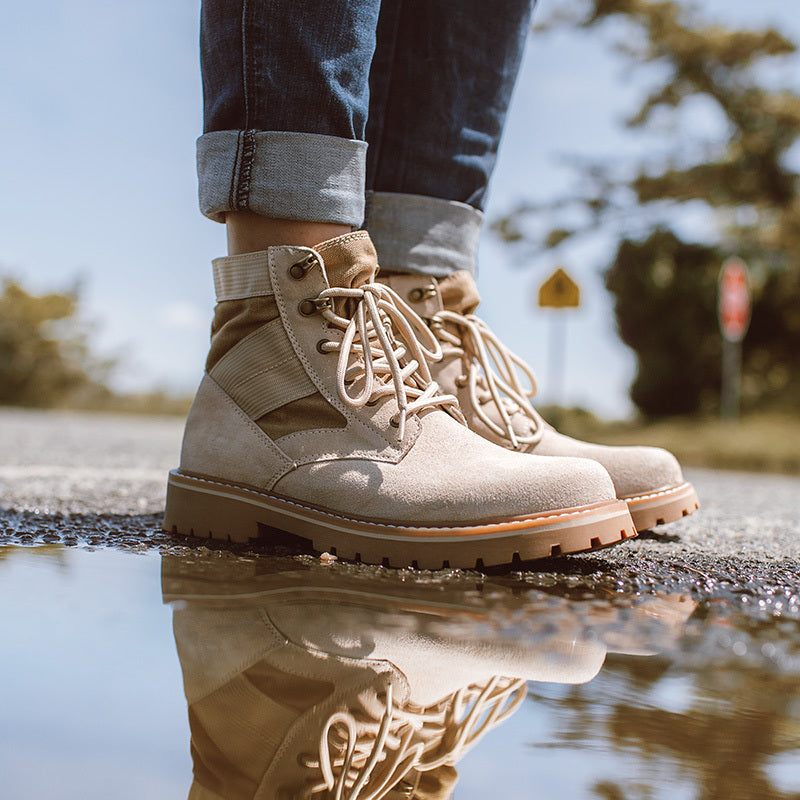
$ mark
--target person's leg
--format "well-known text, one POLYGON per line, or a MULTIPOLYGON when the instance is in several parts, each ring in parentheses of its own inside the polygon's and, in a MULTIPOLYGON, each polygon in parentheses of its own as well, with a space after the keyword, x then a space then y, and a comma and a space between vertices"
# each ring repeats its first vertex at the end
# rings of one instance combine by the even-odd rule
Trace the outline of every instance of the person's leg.
MULTIPOLYGON (((363 220, 366 158, 365 128, 368 112, 368 75, 375 47, 375 36, 380 0, 334 0, 321 6, 312 0, 204 0, 201 12, 200 51, 203 86, 203 134, 197 142, 199 200, 202 214, 226 225, 229 256, 265 251, 271 246, 313 246, 350 232, 363 220)), ((242 336, 278 317, 278 308, 271 300, 258 296, 220 302, 215 309, 207 368, 211 369, 242 336)))
POLYGON ((494 443, 529 453, 589 457, 604 465, 613 478, 619 496, 627 501, 639 528, 680 518, 698 507, 695 492, 683 479, 679 465, 669 452, 653 448, 608 448, 570 440, 547 426, 530 403, 536 387, 530 368, 508 350, 482 321, 472 315, 480 300, 474 278, 483 206, 532 11, 530 0, 510 0, 488 7, 477 0, 464 0, 456 6, 443 0, 400 0, 382 5, 378 31, 378 48, 372 65, 367 168, 367 227, 376 243, 385 280, 422 316, 431 320, 446 357, 432 369, 444 391, 455 394, 471 428, 494 443))
POLYGON ((382 270, 419 272, 440 276, 464 269, 473 272, 487 189, 528 30, 533 3, 529 0, 508 0, 488 5, 480 0, 394 0, 382 4, 378 26, 378 44, 370 75, 367 171, 368 195, 366 225, 378 249, 382 270))
POLYGON ((201 56, 204 96, 204 133, 197 143, 200 208, 207 217, 227 223, 230 254, 250 252, 274 245, 296 244, 310 246, 360 226, 364 215, 365 128, 368 111, 368 75, 373 53, 380 0, 332 0, 323 4, 306 0, 204 0, 201 18, 201 56))

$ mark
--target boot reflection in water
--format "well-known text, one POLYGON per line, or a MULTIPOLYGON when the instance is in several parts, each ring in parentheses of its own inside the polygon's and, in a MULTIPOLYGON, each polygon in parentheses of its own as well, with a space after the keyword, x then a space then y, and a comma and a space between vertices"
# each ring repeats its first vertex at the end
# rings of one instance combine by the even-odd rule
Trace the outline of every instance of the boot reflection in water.
POLYGON ((552 615, 547 618, 547 637, 524 643, 492 633, 490 607, 477 605, 468 591, 444 592, 438 585, 388 585, 385 579, 354 577, 288 560, 288 570, 258 575, 259 562, 217 558, 187 562, 176 557, 163 557, 163 600, 174 603, 174 629, 188 703, 194 776, 189 800, 219 800, 319 798, 449 798, 457 777, 455 765, 484 734, 514 713, 525 699, 527 680, 582 684, 596 675, 606 656, 603 644, 577 639, 574 630, 554 631, 552 615))

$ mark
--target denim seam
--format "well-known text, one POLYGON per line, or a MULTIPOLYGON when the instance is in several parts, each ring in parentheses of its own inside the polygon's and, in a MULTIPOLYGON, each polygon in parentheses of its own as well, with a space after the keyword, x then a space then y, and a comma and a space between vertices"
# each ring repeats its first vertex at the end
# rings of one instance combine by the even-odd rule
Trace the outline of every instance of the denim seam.
POLYGON ((247 0, 243 0, 242 4, 241 27, 242 72, 243 95, 245 116, 244 123, 244 129, 249 129, 249 107, 248 84, 247 76, 248 72, 247 55, 247 0))
POLYGON ((241 157, 241 164, 238 171, 239 175, 235 206, 236 210, 246 210, 249 206, 249 201, 251 185, 252 170, 256 149, 256 140, 255 131, 251 130, 246 130, 239 136, 243 141, 243 145, 241 157))
POLYGON ((228 208, 234 210, 236 207, 234 200, 235 190, 238 184, 238 176, 240 159, 241 137, 241 133, 238 133, 236 140, 236 150, 233 164, 234 164, 229 188, 228 199, 228 208))

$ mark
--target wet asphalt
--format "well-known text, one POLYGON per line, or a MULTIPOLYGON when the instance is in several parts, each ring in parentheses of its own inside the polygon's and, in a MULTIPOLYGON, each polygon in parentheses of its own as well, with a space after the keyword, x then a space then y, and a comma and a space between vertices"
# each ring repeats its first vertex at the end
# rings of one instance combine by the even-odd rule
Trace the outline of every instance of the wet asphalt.
MULTIPOLYGON (((177 465, 182 427, 180 419, 0 409, 0 546, 58 543, 68 546, 158 552, 207 547, 207 542, 176 537, 159 530, 167 470, 177 465)), ((674 524, 641 533, 637 539, 606 550, 527 563, 513 568, 492 570, 491 580, 508 580, 571 596, 584 597, 622 593, 688 593, 706 598, 726 597, 753 615, 774 615, 776 608, 800 610, 800 478, 794 477, 692 469, 685 472, 698 491, 702 506, 699 512, 674 524)), ((237 551, 270 552, 257 543, 237 551)))

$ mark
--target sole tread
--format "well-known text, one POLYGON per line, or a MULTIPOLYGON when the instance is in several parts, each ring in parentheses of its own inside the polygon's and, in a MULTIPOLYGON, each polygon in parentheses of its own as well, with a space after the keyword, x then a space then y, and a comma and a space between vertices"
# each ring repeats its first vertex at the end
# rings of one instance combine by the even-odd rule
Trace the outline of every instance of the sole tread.
POLYGON ((445 527, 411 527, 359 520, 349 521, 340 515, 244 488, 172 472, 168 486, 167 507, 163 527, 179 535, 196 535, 195 531, 208 530, 208 537, 243 543, 257 539, 276 545, 291 545, 304 551, 328 552, 342 559, 395 567, 413 566, 418 569, 484 568, 506 564, 519 565, 527 561, 606 547, 637 535, 625 504, 617 501, 491 523, 445 527))

